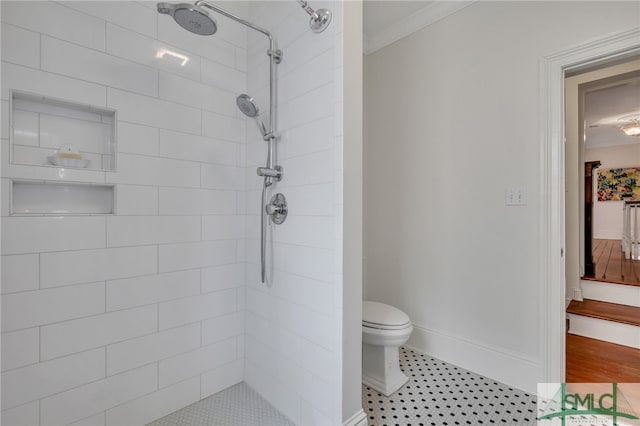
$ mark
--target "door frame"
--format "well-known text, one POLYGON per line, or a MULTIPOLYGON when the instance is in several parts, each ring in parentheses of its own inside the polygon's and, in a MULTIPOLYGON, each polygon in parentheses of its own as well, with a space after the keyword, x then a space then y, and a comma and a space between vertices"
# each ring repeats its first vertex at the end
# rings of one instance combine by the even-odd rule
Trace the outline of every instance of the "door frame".
POLYGON ((540 279, 539 314, 540 382, 558 383, 565 381, 565 249, 565 163, 564 147, 565 143, 564 120, 564 79, 566 73, 594 67, 640 54, 640 27, 590 42, 540 58, 539 63, 539 101, 539 134, 541 143, 540 160, 540 241, 539 245, 540 279))

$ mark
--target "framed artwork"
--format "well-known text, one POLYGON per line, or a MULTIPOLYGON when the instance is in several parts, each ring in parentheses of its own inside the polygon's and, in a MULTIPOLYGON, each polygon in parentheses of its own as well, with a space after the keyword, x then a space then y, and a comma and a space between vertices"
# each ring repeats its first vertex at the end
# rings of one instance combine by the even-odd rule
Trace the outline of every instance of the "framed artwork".
POLYGON ((598 178, 597 195, 598 201, 622 201, 624 197, 630 196, 630 200, 640 200, 640 167, 633 168, 619 168, 598 170, 598 178))

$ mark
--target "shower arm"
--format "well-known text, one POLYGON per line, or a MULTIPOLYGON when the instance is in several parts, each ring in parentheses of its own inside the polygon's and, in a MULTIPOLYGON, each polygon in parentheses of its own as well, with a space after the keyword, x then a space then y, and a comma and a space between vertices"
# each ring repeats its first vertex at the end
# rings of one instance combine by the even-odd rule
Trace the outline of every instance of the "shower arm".
MULTIPOLYGON (((280 63, 283 55, 281 50, 277 49, 276 43, 271 33, 267 30, 241 18, 205 0, 199 0, 195 2, 195 6, 204 6, 218 13, 243 25, 261 33, 267 37, 269 41, 269 49, 266 54, 270 57, 270 101, 269 130, 264 137, 268 144, 268 152, 266 165, 265 169, 276 171, 278 168, 276 165, 276 154, 274 144, 278 136, 275 129, 276 121, 276 98, 277 90, 276 65, 280 63)), ((275 179, 280 180, 280 174, 275 179)))
POLYGON ((303 0, 297 0, 298 2, 305 11, 312 17, 316 17, 318 15, 317 14, 314 9, 309 6, 307 1, 303 0))

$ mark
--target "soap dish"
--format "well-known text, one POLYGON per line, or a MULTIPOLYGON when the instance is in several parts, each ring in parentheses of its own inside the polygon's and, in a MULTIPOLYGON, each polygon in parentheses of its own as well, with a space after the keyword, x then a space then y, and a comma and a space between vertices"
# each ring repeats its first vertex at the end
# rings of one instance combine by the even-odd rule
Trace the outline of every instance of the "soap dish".
POLYGON ((62 167, 85 168, 89 165, 90 160, 86 159, 77 159, 61 157, 53 155, 47 157, 51 164, 62 167))

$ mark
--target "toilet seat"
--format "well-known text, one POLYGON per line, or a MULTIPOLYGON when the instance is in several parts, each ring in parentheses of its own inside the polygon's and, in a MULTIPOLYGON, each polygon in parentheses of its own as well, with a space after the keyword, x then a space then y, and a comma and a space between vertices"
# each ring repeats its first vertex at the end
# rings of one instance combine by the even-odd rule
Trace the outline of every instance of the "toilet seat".
POLYGON ((410 318, 402 311, 392 306, 378 302, 364 301, 363 304, 363 319, 362 323, 363 327, 367 327, 380 330, 400 330, 405 329, 411 326, 410 318))

